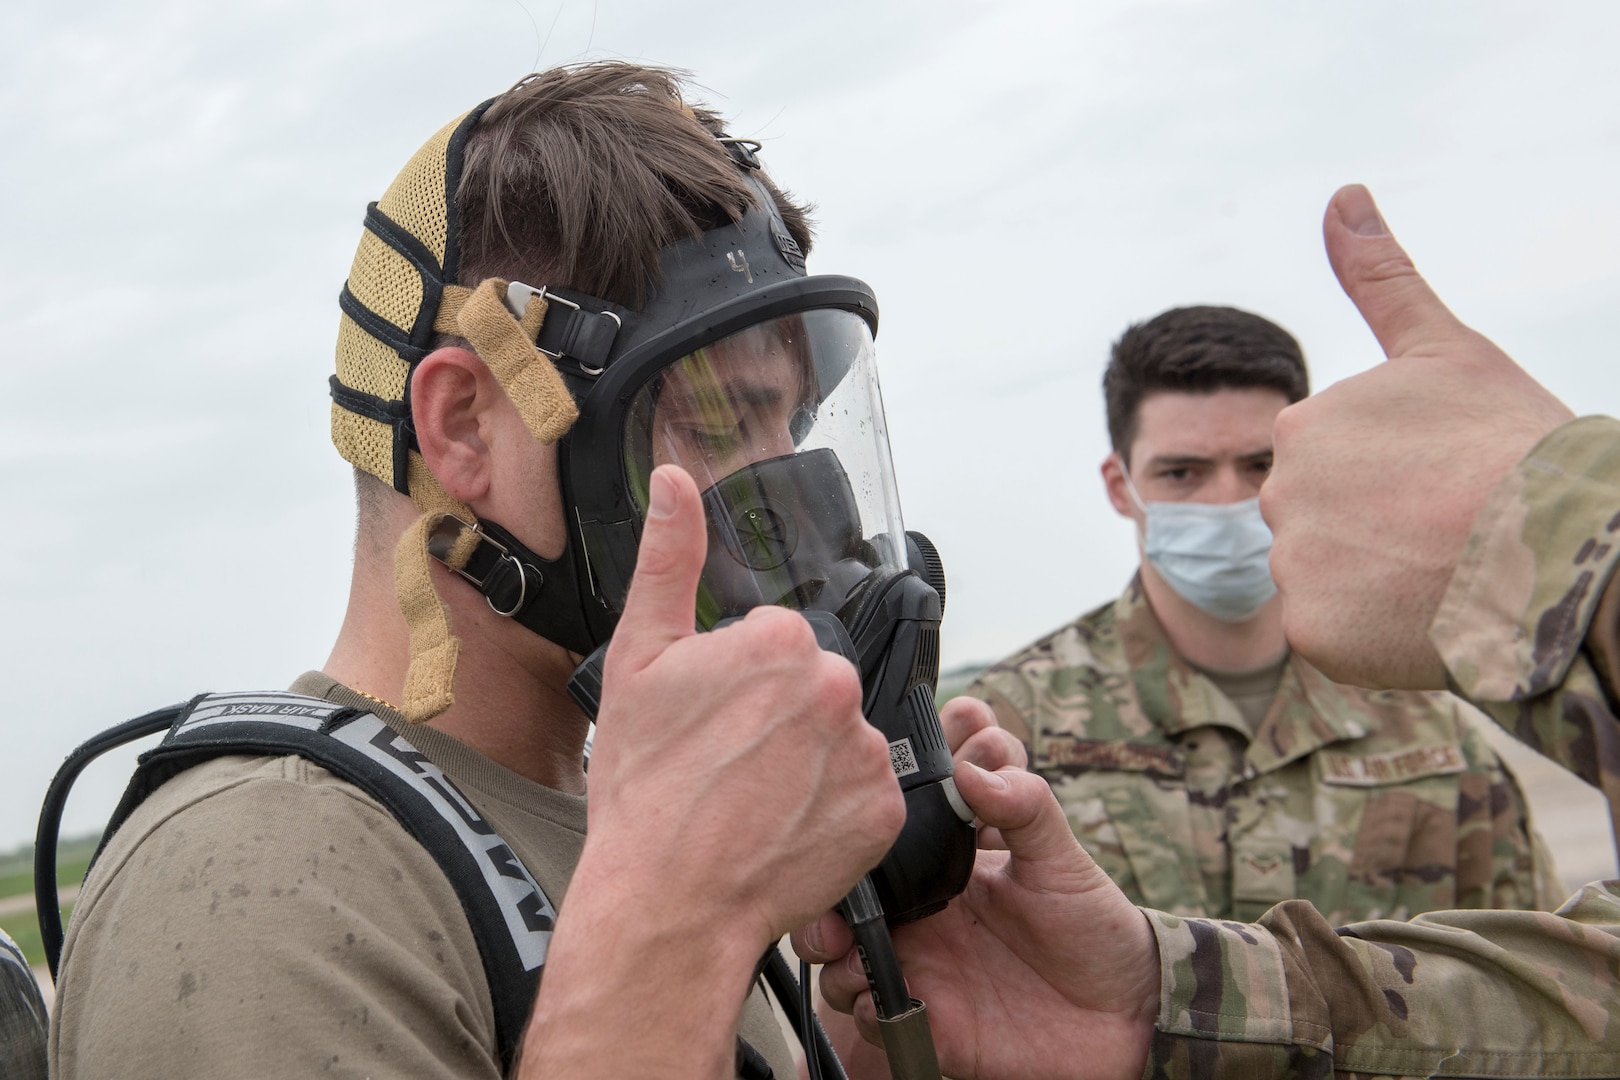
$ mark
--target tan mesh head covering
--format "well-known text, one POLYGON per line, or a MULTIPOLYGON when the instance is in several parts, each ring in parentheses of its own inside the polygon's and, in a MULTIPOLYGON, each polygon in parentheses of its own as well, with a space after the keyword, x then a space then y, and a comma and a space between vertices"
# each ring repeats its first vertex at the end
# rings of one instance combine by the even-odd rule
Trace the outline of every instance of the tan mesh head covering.
MULTIPOLYGON (((528 304, 520 321, 503 302, 508 282, 490 278, 469 289, 457 283, 457 219, 455 200, 467 140, 489 101, 445 126, 416 153, 378 201, 367 208, 365 228, 340 300, 342 312, 336 352, 331 428, 334 444, 348 462, 410 495, 424 514, 401 538, 395 554, 396 590, 410 629, 411 657, 402 709, 412 723, 429 719, 450 705, 459 642, 450 631, 447 610, 432 588, 426 544, 432 531, 446 515, 474 522, 472 511, 446 494, 414 448, 408 391, 414 364, 429 354, 438 333, 454 334, 467 340, 496 377, 537 439, 550 443, 561 437, 577 417, 577 409, 554 366, 533 344, 548 311, 543 297, 528 304)), ((444 560, 456 569, 465 564, 471 543, 444 560)))

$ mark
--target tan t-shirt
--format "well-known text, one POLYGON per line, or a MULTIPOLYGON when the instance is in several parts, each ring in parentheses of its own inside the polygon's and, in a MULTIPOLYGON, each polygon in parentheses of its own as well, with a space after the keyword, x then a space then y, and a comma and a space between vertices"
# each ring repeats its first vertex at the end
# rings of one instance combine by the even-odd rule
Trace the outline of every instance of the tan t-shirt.
POLYGON ((1269 712, 1290 657, 1286 653, 1273 663, 1260 668, 1243 671, 1231 671, 1207 667, 1187 660, 1188 666, 1204 675, 1236 706, 1244 722, 1246 734, 1251 740, 1269 712))
MULTIPOLYGON (((189 769, 155 791, 113 836, 84 886, 67 932, 51 1036, 52 1076, 64 1080, 307 1077, 498 1078, 500 1074, 490 994, 474 938, 455 892, 433 858, 372 798, 325 770, 297 757, 229 756, 189 769)), ((316 672, 295 681, 293 690, 375 711, 454 781, 497 830, 559 910, 584 841, 585 800, 531 782, 434 728, 414 727, 316 672)), ((792 1056, 761 991, 754 990, 738 1026, 782 1079, 796 1074, 792 1056)))

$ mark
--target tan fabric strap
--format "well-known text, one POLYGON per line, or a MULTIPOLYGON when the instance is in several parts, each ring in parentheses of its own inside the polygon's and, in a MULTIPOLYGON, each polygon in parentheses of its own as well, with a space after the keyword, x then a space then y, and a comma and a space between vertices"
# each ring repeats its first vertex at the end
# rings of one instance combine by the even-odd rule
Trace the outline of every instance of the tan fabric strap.
POLYGON ((413 451, 408 458, 409 494, 424 512, 402 535, 395 549, 395 592, 409 631, 409 662, 401 711, 409 722, 417 725, 443 712, 453 701, 453 685, 460 644, 451 628, 448 609, 433 587, 427 540, 440 521, 449 516, 472 521, 476 517, 468 506, 451 497, 427 468, 419 453, 413 451))
MULTIPOLYGON (((438 332, 455 334, 467 340, 513 402, 531 434, 544 443, 556 442, 578 417, 577 407, 552 362, 533 344, 548 311, 547 301, 537 297, 528 304, 521 320, 514 317, 503 302, 508 282, 491 278, 472 289, 454 285, 445 286, 434 326, 438 332)), ((410 656, 401 711, 411 723, 419 724, 443 712, 454 702, 453 686, 460 645, 450 626, 448 609, 433 586, 428 540, 447 516, 469 523, 477 519, 469 508, 449 496, 415 451, 409 456, 409 492, 423 513, 401 537, 395 553, 395 589, 409 630, 410 656)), ((444 561, 454 569, 463 568, 478 539, 469 527, 444 561)))
POLYGON ((409 630, 409 661, 401 710, 409 722, 417 725, 440 714, 454 702, 453 683, 461 643, 450 628, 448 609, 434 589, 426 540, 446 512, 433 510, 420 516, 401 537, 395 551, 395 592, 409 630))
POLYGON ((474 290, 464 286, 446 283, 442 288, 439 306, 434 319, 435 332, 460 335, 460 329, 457 320, 460 312, 474 290))
POLYGON ((554 365, 534 344, 550 306, 542 296, 530 301, 520 322, 507 308, 504 298, 509 282, 490 277, 473 289, 446 285, 435 320, 436 331, 456 334, 468 341, 499 382, 535 438, 548 445, 563 436, 578 417, 578 409, 554 365))

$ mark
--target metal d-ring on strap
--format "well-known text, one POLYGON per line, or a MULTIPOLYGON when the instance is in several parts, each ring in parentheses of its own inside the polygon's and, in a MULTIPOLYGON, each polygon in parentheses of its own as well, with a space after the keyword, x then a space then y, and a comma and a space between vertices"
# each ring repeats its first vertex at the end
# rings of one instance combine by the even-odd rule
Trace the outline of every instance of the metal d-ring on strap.
MULTIPOLYGON (((547 303, 558 303, 575 312, 600 316, 612 319, 617 329, 622 329, 623 323, 619 315, 611 310, 587 311, 579 304, 553 292, 547 286, 535 287, 519 281, 509 282, 506 297, 507 306, 520 320, 529 303, 537 300, 547 303)), ((582 373, 592 377, 601 375, 606 368, 591 366, 575 357, 575 362, 582 373)), ((547 349, 536 342, 537 350, 555 362, 564 359, 565 353, 547 349)))
MULTIPOLYGON (((580 305, 554 293, 549 293, 543 288, 536 294, 549 302, 553 301, 579 312, 584 310, 580 305)), ((581 372, 592 377, 600 376, 606 368, 599 366, 591 366, 575 357, 576 364, 581 372)), ((617 329, 622 329, 623 323, 617 313, 605 309, 598 312, 585 312, 612 319, 617 329)), ((564 353, 547 350, 536 343, 536 348, 555 362, 563 359, 564 353)))
MULTIPOLYGON (((578 366, 583 373, 594 378, 604 373, 605 367, 593 367, 586 364, 582 361, 578 361, 578 366)), ((602 310, 596 314, 612 319, 617 327, 622 329, 622 321, 616 313, 610 310, 602 310)), ((553 297, 560 300, 560 297, 553 297)))
POLYGON ((453 572, 470 583, 484 595, 491 610, 502 617, 512 618, 522 610, 527 600, 528 568, 507 546, 484 530, 480 524, 468 524, 453 516, 445 516, 429 539, 429 553, 447 564, 453 572), (474 555, 487 547, 495 552, 497 557, 490 571, 480 577, 468 569, 467 563, 457 566, 448 563, 447 558, 457 536, 471 530, 477 541, 474 555), (517 573, 519 589, 516 600, 507 608, 498 607, 491 593, 493 570, 503 562, 510 563, 517 573))
POLYGON ((503 617, 511 618, 523 608, 526 597, 527 585, 527 576, 523 564, 509 553, 503 551, 501 559, 512 563, 517 572, 520 587, 517 599, 509 610, 503 610, 495 605, 494 598, 486 594, 486 602, 494 613, 503 617))

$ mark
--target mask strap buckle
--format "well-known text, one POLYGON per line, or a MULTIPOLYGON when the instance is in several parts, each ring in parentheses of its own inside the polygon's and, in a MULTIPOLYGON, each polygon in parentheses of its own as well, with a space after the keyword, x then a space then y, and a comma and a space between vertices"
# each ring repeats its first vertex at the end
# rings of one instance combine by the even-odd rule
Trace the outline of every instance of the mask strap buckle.
POLYGON ((493 612, 505 618, 512 618, 522 611, 530 597, 530 575, 533 575, 536 596, 544 578, 537 567, 523 563, 506 547, 475 524, 471 525, 455 517, 447 516, 438 523, 428 540, 428 552, 478 589, 493 612), (470 539, 473 548, 459 568, 450 557, 453 549, 470 539))
POLYGON ((505 301, 508 310, 521 321, 531 303, 539 301, 550 306, 547 316, 536 332, 535 347, 553 361, 573 360, 581 373, 593 377, 603 373, 623 320, 613 310, 592 311, 544 286, 536 287, 513 280, 508 284, 505 301))

